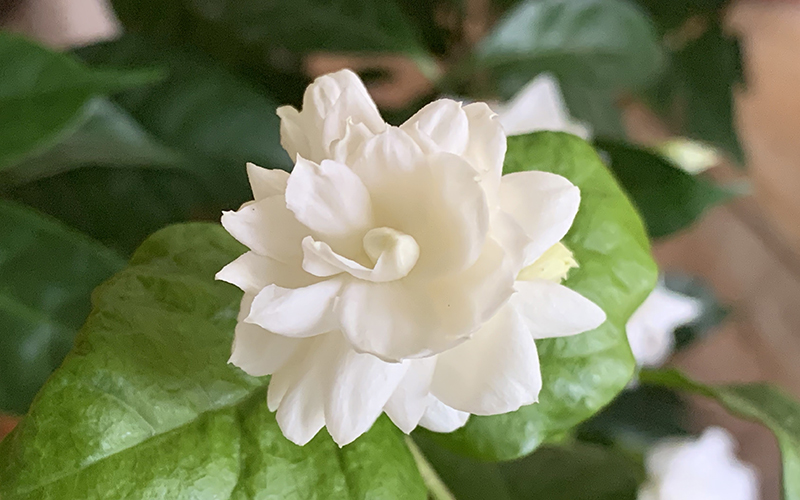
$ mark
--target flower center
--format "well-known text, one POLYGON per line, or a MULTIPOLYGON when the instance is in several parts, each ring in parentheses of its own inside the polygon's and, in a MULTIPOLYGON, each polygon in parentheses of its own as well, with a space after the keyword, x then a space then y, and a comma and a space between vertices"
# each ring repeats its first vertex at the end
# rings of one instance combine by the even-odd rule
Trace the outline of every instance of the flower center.
POLYGON ((412 236, 387 227, 380 227, 369 230, 363 239, 363 248, 377 270, 380 265, 385 271, 391 270, 390 274, 399 277, 406 276, 415 265, 419 257, 419 246, 412 236))

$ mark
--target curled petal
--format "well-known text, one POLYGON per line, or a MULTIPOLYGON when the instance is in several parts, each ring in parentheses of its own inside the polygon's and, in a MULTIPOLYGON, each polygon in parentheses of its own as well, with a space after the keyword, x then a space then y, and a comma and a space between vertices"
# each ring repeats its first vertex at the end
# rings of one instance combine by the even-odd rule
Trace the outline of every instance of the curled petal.
POLYGON ((533 338, 540 339, 554 337, 570 336, 597 328, 605 321, 606 316, 603 310, 591 301, 578 293, 560 284, 548 280, 538 279, 531 281, 517 281, 515 285, 518 292, 512 297, 511 302, 520 314, 533 338))
POLYGON ((262 376, 271 374, 280 369, 299 347, 303 341, 271 333, 257 326, 241 321, 250 309, 254 296, 246 293, 242 300, 239 316, 239 321, 235 328, 235 335, 230 358, 227 363, 233 364, 252 376, 262 376))
POLYGON ((251 251, 246 253, 227 265, 215 275, 215 279, 232 284, 246 292, 256 294, 263 288, 271 284, 286 288, 296 288, 309 285, 315 281, 314 277, 303 271, 301 267, 295 264, 286 264, 271 258, 259 255, 251 251))
POLYGON ((282 195, 285 193, 287 182, 289 178, 289 173, 283 170, 277 169, 268 169, 260 167, 252 163, 247 163, 246 167, 249 181, 255 200, 259 200, 277 195, 282 195))
POLYGON ((431 397, 429 394, 432 377, 436 362, 436 357, 427 357, 429 358, 407 360, 408 369, 405 375, 385 405, 384 410, 394 424, 404 432, 408 434, 416 428, 429 406, 431 397))
POLYGON ((221 221, 223 226, 232 236, 252 250, 260 255, 267 256, 282 262, 289 262, 302 256, 301 242, 304 237, 309 234, 309 230, 297 221, 293 213, 288 209, 283 195, 278 195, 247 204, 236 212, 228 211, 223 213, 221 221))
POLYGON ((278 334, 293 337, 308 337, 318 335, 339 328, 332 308, 343 282, 337 279, 330 279, 303 288, 289 289, 271 285, 261 290, 253 301, 249 315, 243 320, 278 334))
POLYGON ((458 346, 439 355, 430 392, 445 404, 459 410, 479 415, 492 415, 510 412, 537 401, 542 382, 536 346, 521 317, 513 307, 506 306, 470 339, 458 346))
POLYGON ((299 157, 286 187, 286 205, 302 224, 320 234, 341 238, 354 234, 361 234, 372 224, 372 208, 369 194, 358 176, 346 166, 331 160, 324 160, 320 165, 299 157))
POLYGON ((464 426, 469 418, 469 413, 453 409, 431 395, 428 400, 428 406, 418 425, 434 432, 448 433, 464 426))
POLYGON ((459 102, 448 99, 440 99, 425 106, 405 122, 400 128, 413 137, 419 135, 423 137, 417 137, 418 141, 428 143, 435 146, 436 150, 459 155, 466 149, 469 138, 469 125, 467 116, 459 102))
POLYGON ((507 145, 505 134, 497 116, 485 103, 478 102, 469 104, 463 108, 469 122, 469 141, 466 149, 463 154, 464 159, 468 161, 479 174, 480 182, 492 207, 497 204, 497 197, 507 145))
POLYGON ((296 161, 298 155, 308 158, 321 158, 324 154, 321 145, 321 132, 315 128, 306 127, 304 118, 299 111, 290 106, 282 106, 275 110, 281 121, 280 129, 281 145, 290 157, 292 161, 296 161))
POLYGON ((512 216, 532 241, 526 251, 525 265, 531 264, 547 250, 557 243, 565 236, 572 225, 580 204, 580 190, 564 177, 551 173, 535 171, 511 173, 502 177, 500 188, 500 205, 502 210, 512 216))

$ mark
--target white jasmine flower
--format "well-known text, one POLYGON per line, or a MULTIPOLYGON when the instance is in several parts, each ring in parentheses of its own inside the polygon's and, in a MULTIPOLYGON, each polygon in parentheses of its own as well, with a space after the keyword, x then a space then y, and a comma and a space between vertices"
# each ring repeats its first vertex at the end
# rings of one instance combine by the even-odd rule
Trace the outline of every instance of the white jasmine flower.
POLYGON ((648 481, 640 488, 638 500, 757 500, 759 496, 758 478, 754 470, 737 459, 734 452, 735 442, 728 432, 721 428, 707 428, 700 438, 665 442, 657 444, 647 453, 646 464, 648 481))
MULTIPOLYGON (((222 215, 223 227, 251 250, 221 270, 216 277, 240 287, 244 292, 230 362, 255 376, 272 374, 267 401, 287 439, 304 445, 324 426, 339 445, 347 444, 367 430, 383 410, 407 434, 418 425, 445 433, 464 425, 470 413, 486 415, 504 413, 535 402, 542 384, 534 339, 575 334, 598 327, 606 316, 595 304, 558 283, 567 270, 540 260, 569 230, 581 200, 578 189, 562 176, 541 172, 522 172, 500 177, 507 139, 488 105, 441 100, 429 104, 400 127, 386 125, 357 75, 347 70, 318 78, 305 92, 302 112, 289 107, 280 107, 282 145, 296 161, 292 174, 247 165, 255 200, 222 215), (516 277, 530 264, 547 270, 538 273, 531 271, 516 277)), ((552 251, 562 267, 575 263, 567 249, 552 251)))
POLYGON ((634 356, 639 366, 657 367, 662 365, 673 351, 675 342, 674 335, 675 329, 698 318, 702 311, 702 303, 697 299, 674 292, 665 287, 662 283, 658 283, 654 290, 630 318, 626 326, 628 340, 634 356))
POLYGON ((545 73, 539 75, 530 82, 510 101, 504 104, 496 104, 492 106, 499 116, 499 120, 508 136, 521 135, 543 130, 568 132, 586 139, 591 138, 592 133, 588 124, 577 121, 572 118, 565 104, 556 79, 552 75, 545 73))

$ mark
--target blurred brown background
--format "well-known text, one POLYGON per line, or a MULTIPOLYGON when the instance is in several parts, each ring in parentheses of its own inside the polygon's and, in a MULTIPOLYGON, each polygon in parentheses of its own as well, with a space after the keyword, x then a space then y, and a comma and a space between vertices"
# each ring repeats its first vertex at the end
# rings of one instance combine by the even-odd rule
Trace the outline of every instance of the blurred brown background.
MULTIPOLYGON (((655 254, 664 269, 681 269, 704 278, 733 313, 715 334, 679 355, 673 362, 701 381, 714 382, 771 381, 800 398, 800 2, 739 1, 729 13, 728 27, 742 36, 748 86, 737 96, 738 122, 748 160, 746 175, 722 165, 713 174, 727 179, 744 177, 752 183, 753 195, 712 211, 689 232, 656 245, 655 254)), ((66 47, 112 36, 119 28, 103 0, 0 0, 0 9, 20 3, 6 18, 5 27, 31 34, 54 47, 66 47)), ((740 456, 760 469, 764 500, 779 499, 779 459, 776 445, 770 433, 758 425, 733 419, 709 402, 697 400, 697 427, 718 423, 732 430, 740 442, 740 456)), ((414 66, 401 58, 387 62, 402 78, 373 90, 377 101, 394 108, 429 90, 430 86, 414 66)), ((651 142, 666 134, 661 125, 637 105, 630 105, 626 118, 632 136, 643 142, 651 142)), ((316 57, 307 62, 310 73, 320 73, 359 62, 346 58, 316 57)), ((468 2, 473 21, 468 31, 476 41, 488 26, 488 18, 481 13, 484 0, 468 2)))

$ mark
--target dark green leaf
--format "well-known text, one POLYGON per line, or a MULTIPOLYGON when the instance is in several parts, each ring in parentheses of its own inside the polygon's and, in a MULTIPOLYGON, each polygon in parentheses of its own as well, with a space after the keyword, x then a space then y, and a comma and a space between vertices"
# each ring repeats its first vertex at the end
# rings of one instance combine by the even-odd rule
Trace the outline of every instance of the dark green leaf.
POLYGON ((20 184, 38 178, 56 174, 89 165, 102 165, 112 167, 142 166, 147 167, 178 167, 183 159, 179 153, 163 145, 140 126, 128 113, 106 98, 94 98, 87 102, 82 109, 81 125, 50 148, 41 153, 30 156, 4 172, 4 183, 20 184))
POLYGON ((230 207, 218 201, 205 186, 186 172, 173 170, 161 171, 154 169, 131 168, 85 167, 0 191, 0 196, 32 206, 60 220, 127 256, 155 231, 172 223, 194 220, 218 220, 222 209, 230 207))
POLYGON ((24 414, 36 392, 70 349, 76 332, 85 320, 90 308, 89 294, 93 288, 124 265, 122 258, 101 245, 34 211, 11 203, 0 201, 0 323, 0 410, 24 414))
POLYGON ((656 34, 646 15, 627 2, 619 0, 527 0, 514 8, 503 17, 493 32, 478 45, 475 61, 478 67, 487 69, 497 78, 502 78, 504 74, 514 74, 522 85, 540 72, 551 71, 563 82, 596 89, 613 89, 637 87, 647 82, 659 70, 662 58, 656 34))
POLYGON ((596 145, 607 154, 612 171, 620 183, 624 187, 641 213, 651 237, 656 238, 667 236, 687 227, 697 220, 706 210, 715 205, 730 200, 733 194, 720 188, 701 177, 690 175, 656 153, 621 142, 605 140, 597 140, 596 145))
POLYGON ((76 340, 75 349, 45 385, 27 415, 0 445, 0 496, 5 500, 144 498, 195 499, 232 499, 269 498, 292 499, 425 499, 426 491, 401 433, 384 416, 358 441, 340 450, 324 431, 303 448, 286 441, 266 405, 266 378, 252 378, 227 363, 241 291, 213 279, 214 273, 244 250, 217 224, 186 224, 157 232, 135 253, 130 266, 97 289, 93 296, 94 310, 76 340))
POLYGON ((51 51, 19 36, 5 32, 0 32, 0 65, 3 69, 3 77, 0 87, 0 170, 6 169, 32 153, 41 152, 81 125, 86 116, 81 112, 88 100, 95 95, 109 93, 151 82, 158 78, 159 74, 149 71, 114 71, 88 68, 68 55, 51 51))
POLYGON ((727 152, 739 163, 744 164, 745 159, 736 129, 734 90, 743 80, 742 59, 738 40, 725 34, 720 23, 714 23, 697 39, 692 41, 672 54, 670 66, 662 79, 648 91, 648 96, 655 109, 682 135, 706 142, 727 152))
POLYGON ((653 384, 696 393, 714 399, 734 415, 761 423, 767 427, 775 434, 782 454, 783 468, 783 500, 800 500, 800 404, 780 390, 768 384, 758 383, 735 385, 709 386, 692 381, 675 370, 643 370, 640 374, 640 380, 644 383, 653 384))
POLYGON ((417 442, 440 477, 457 500, 634 500, 643 474, 642 465, 618 451, 595 445, 577 443, 566 446, 544 446, 529 456, 512 462, 486 463, 457 455, 442 448, 424 437, 418 437, 417 442))
POLYGON ((609 403, 631 378, 635 364, 625 335, 625 325, 629 317, 650 293, 657 279, 657 271, 641 221, 629 201, 590 145, 570 134, 544 132, 509 138, 504 171, 544 170, 565 176, 580 188, 582 197, 579 213, 564 242, 573 252, 580 267, 572 272, 565 284, 595 302, 606 312, 608 320, 597 330, 570 337, 537 341, 543 378, 540 402, 508 414, 488 417, 472 416, 465 427, 451 434, 431 435, 436 441, 462 454, 492 460, 516 458, 529 453, 545 441, 562 435, 609 403))

